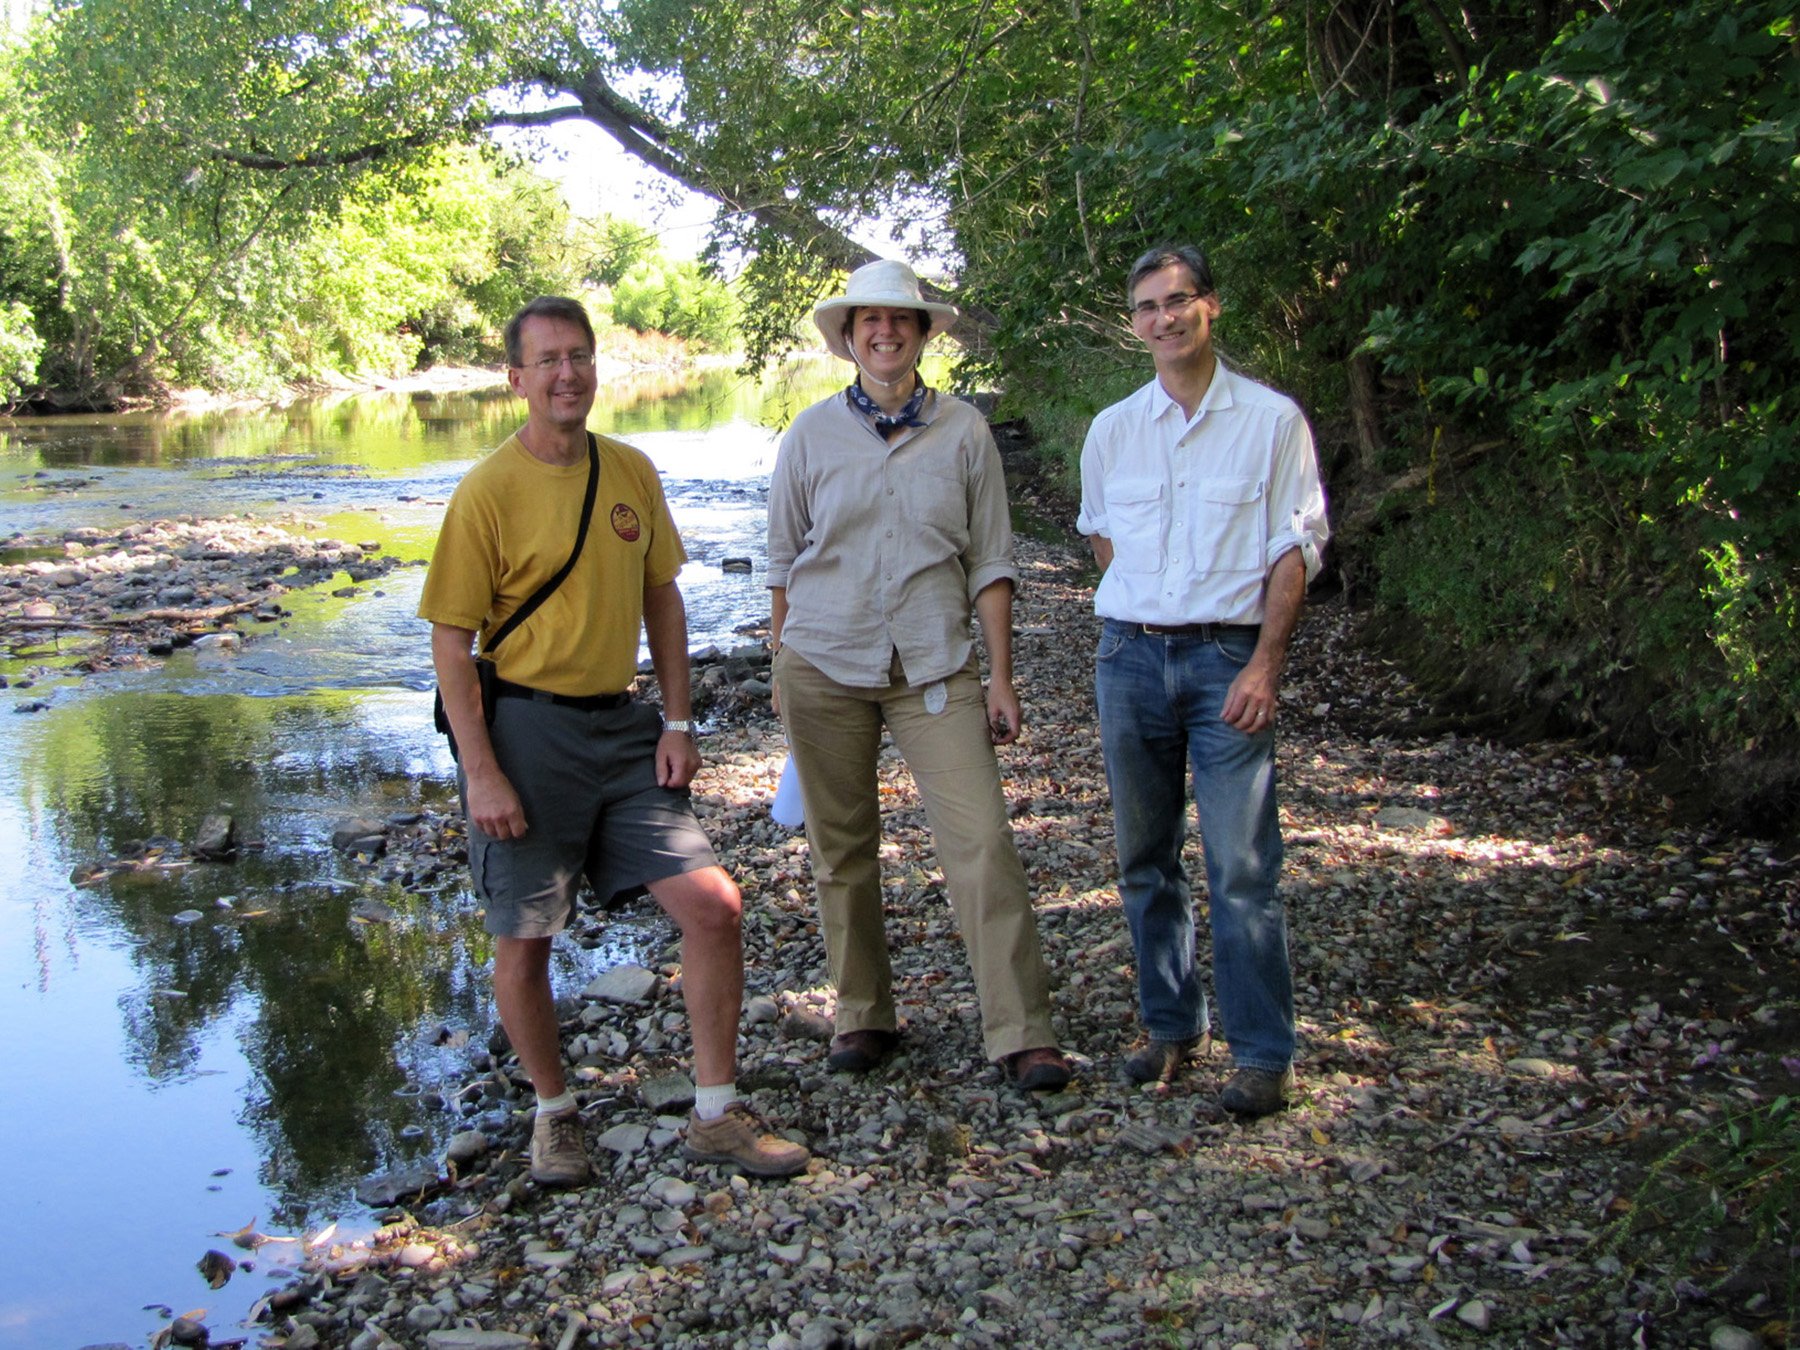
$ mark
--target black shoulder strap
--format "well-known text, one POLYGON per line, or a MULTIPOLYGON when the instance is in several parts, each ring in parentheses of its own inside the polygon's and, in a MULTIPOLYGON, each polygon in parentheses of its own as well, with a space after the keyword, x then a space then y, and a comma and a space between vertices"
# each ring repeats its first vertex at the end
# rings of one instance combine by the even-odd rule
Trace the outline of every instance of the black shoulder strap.
POLYGON ((587 434, 589 471, 578 531, 572 552, 563 566, 511 614, 485 646, 482 656, 490 656, 505 638, 520 625, 563 583, 574 567, 584 547, 596 498, 599 472, 599 461, 596 436, 591 431, 587 434))

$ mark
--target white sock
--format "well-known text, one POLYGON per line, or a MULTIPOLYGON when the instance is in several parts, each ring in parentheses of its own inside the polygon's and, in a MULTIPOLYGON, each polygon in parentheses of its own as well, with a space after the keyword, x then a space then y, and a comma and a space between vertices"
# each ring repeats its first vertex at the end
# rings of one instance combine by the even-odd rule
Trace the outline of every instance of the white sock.
POLYGON ((737 1099, 736 1085, 734 1080, 724 1084, 711 1086, 700 1086, 696 1088, 695 1114, 701 1121, 710 1121, 720 1118, 737 1099))
POLYGON ((546 1098, 541 1095, 537 1096, 537 1112, 540 1116, 556 1114, 576 1109, 576 1101, 571 1091, 566 1088, 561 1094, 553 1098, 546 1098))

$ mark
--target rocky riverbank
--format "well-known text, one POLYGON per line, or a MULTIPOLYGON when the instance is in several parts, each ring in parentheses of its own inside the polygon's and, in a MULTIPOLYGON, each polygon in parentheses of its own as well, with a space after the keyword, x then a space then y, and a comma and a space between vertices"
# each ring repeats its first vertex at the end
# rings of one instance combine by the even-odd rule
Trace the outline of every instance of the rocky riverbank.
POLYGON ((321 526, 297 514, 274 521, 191 517, 130 523, 111 530, 84 526, 46 537, 18 536, 0 541, 0 549, 25 558, 0 567, 0 649, 29 662, 36 655, 59 658, 11 679, 12 687, 29 687, 39 676, 94 672, 144 664, 187 644, 239 646, 258 624, 273 624, 290 615, 281 598, 288 593, 343 575, 351 585, 377 578, 403 564, 376 541, 350 542, 310 535, 321 526))
MULTIPOLYGON (((567 996, 564 1035, 602 1177, 576 1193, 545 1193, 527 1180, 521 1155, 529 1094, 502 1044, 480 1046, 465 1089, 442 1102, 459 1129, 443 1163, 364 1192, 387 1222, 370 1242, 313 1241, 295 1279, 267 1302, 263 1344, 294 1347, 873 1346, 1778 1345, 1789 1337, 1792 1205, 1795 1124, 1770 1104, 1799 1085, 1800 886, 1793 863, 1765 844, 1682 826, 1629 766, 1558 743, 1523 746, 1396 733, 1423 711, 1406 679, 1360 645, 1358 616, 1325 604, 1306 616, 1281 706, 1286 873, 1303 1044, 1294 1108, 1250 1125, 1223 1118, 1212 1103, 1228 1064, 1218 1049, 1165 1088, 1128 1087, 1117 1072, 1134 1027, 1132 955, 1113 891, 1110 824, 1091 701, 1089 574, 1070 545, 1023 543, 1017 665, 1029 730, 1003 757, 1019 846, 1036 891, 1061 1035, 1082 1069, 1072 1090, 1039 1099, 1012 1091, 981 1058, 972 984, 911 784, 892 754, 884 759, 885 882, 906 1052, 866 1080, 824 1071, 831 1002, 807 878, 805 841, 767 818, 782 747, 748 659, 725 683, 696 800, 746 899, 747 994, 740 1081, 754 1105, 816 1150, 808 1175, 773 1184, 682 1161, 676 1133, 690 1089, 676 952, 567 996), (1735 1161, 1786 1163, 1710 1217, 1701 1202, 1732 1165, 1731 1123, 1762 1142, 1735 1161), (1682 1165, 1651 1173, 1651 1163, 1681 1145, 1682 1165)), ((344 844, 404 882, 456 864, 457 822, 421 815, 344 844)))

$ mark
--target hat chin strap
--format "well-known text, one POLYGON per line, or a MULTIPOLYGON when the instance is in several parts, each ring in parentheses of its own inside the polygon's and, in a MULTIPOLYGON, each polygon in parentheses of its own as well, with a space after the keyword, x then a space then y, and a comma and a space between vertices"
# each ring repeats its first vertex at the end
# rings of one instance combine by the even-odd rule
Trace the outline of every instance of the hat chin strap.
POLYGON ((870 374, 857 359, 853 345, 850 350, 850 358, 859 373, 859 378, 881 386, 885 389, 894 389, 917 375, 918 362, 900 380, 883 380, 870 374))

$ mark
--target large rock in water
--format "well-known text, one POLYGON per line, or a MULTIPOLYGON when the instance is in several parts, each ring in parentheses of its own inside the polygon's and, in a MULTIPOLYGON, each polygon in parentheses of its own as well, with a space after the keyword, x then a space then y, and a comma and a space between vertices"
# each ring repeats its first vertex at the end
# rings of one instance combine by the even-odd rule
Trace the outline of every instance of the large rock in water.
POLYGON ((235 858, 238 851, 238 839, 234 818, 228 814, 214 814, 204 817, 190 850, 196 858, 211 861, 227 861, 235 858))
POLYGON ((374 855, 384 852, 386 847, 385 827, 383 822, 365 817, 350 817, 339 820, 333 827, 332 846, 340 852, 358 852, 374 855))

